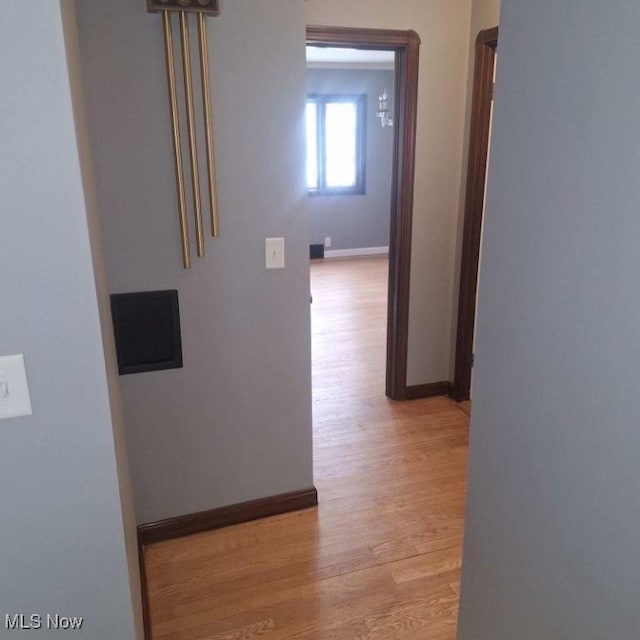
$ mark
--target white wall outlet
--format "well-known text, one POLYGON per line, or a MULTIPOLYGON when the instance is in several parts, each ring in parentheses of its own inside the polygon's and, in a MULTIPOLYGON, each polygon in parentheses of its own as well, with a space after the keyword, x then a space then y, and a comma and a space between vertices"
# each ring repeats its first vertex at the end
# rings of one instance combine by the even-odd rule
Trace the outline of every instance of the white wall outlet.
POLYGON ((330 248, 332 245, 332 241, 331 237, 325 237, 324 246, 326 248, 330 248))
POLYGON ((0 356, 0 419, 19 417, 32 414, 32 409, 23 355, 0 356))
POLYGON ((285 265, 285 251, 284 238, 265 238, 265 265, 266 269, 284 269, 285 265))

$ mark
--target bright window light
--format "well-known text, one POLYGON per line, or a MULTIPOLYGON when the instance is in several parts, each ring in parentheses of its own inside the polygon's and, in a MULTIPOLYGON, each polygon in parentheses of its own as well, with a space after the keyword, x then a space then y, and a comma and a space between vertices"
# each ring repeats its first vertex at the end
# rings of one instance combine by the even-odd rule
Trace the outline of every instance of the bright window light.
POLYGON ((361 194, 365 192, 364 178, 365 174, 364 161, 364 133, 366 110, 366 96, 338 95, 313 95, 308 98, 306 110, 307 156, 307 185, 310 193, 315 195, 352 194, 361 194))
POLYGON ((327 103, 325 115, 326 157, 326 184, 327 188, 342 187, 355 187, 357 179, 357 108, 355 103, 343 102, 345 103, 327 103))
POLYGON ((314 102, 307 102, 306 109, 306 125, 307 163, 307 183, 308 189, 313 190, 318 188, 318 105, 314 102))

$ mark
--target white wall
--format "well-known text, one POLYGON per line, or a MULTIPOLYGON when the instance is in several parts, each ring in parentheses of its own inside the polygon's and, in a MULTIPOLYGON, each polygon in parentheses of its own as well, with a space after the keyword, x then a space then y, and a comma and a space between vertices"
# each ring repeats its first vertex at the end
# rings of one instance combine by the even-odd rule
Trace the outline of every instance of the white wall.
POLYGON ((415 203, 414 209, 409 338, 408 384, 415 385, 451 379, 453 372, 451 366, 453 297, 457 227, 459 204, 468 62, 471 0, 308 0, 306 12, 307 24, 416 30, 421 37, 415 203))
POLYGON ((221 237, 207 240, 207 259, 194 259, 194 269, 185 272, 181 264, 161 16, 147 13, 145 2, 85 0, 78 4, 80 39, 90 127, 111 292, 174 288, 180 292, 184 369, 124 376, 120 379, 139 523, 148 522, 312 486, 308 224, 304 160, 305 51, 304 6, 299 0, 236 0, 222 3, 221 15, 208 21, 219 194, 221 237), (264 270, 264 238, 286 237, 286 270, 264 270))
POLYGON ((640 129, 638 125, 640 41, 637 34, 640 6, 634 2, 604 3, 597 0, 565 0, 558 2, 504 0, 501 17, 500 54, 480 296, 460 628, 459 640, 640 638, 640 614, 636 595, 640 587, 638 548, 640 477, 640 410, 635 400, 640 379, 637 354, 640 307, 638 291, 640 219, 639 212, 640 129))
MULTIPOLYGON (((0 612, 3 628, 5 614, 82 616, 85 624, 74 636, 88 639, 117 637, 125 640, 136 637, 139 620, 133 603, 138 560, 133 553, 131 570, 127 563, 122 496, 127 478, 119 479, 118 464, 124 470, 124 459, 117 460, 112 421, 118 421, 111 403, 98 307, 93 259, 99 269, 99 255, 92 254, 77 143, 60 3, 54 0, 34 4, 0 0, 0 84, 3 93, 0 102, 0 194, 0 255, 2 259, 0 354, 25 353, 34 415, 0 422, 0 503, 3 515, 0 530, 0 612)), ((23 631, 20 637, 67 637, 69 632, 23 631)))

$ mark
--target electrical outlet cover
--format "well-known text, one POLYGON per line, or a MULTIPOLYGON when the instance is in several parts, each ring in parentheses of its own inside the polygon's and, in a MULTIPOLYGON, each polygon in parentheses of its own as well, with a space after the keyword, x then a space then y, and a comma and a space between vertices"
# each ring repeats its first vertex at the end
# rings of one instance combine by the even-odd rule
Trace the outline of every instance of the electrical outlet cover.
POLYGON ((265 265, 266 269, 284 269, 285 265, 285 242, 284 238, 265 238, 265 265))
POLYGON ((13 418, 32 414, 32 409, 23 355, 0 356, 0 419, 13 418))

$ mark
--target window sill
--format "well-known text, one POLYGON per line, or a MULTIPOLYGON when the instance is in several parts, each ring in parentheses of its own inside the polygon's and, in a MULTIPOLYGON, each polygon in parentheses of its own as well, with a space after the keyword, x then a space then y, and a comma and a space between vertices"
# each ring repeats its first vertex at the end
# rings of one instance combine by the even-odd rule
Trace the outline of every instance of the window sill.
POLYGON ((310 197, 335 196, 349 196, 366 195, 365 189, 357 188, 341 189, 337 188, 335 189, 313 190, 308 190, 308 194, 310 197))

